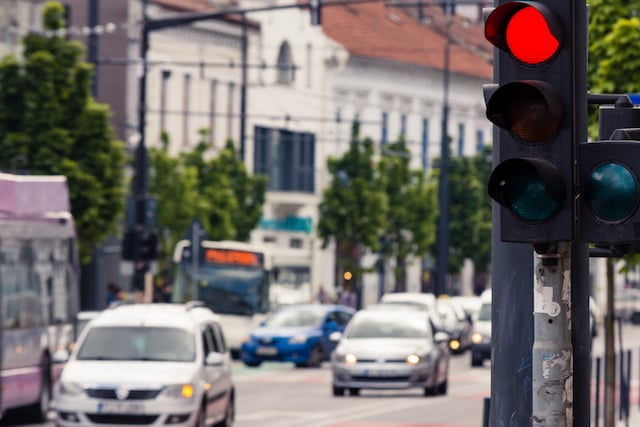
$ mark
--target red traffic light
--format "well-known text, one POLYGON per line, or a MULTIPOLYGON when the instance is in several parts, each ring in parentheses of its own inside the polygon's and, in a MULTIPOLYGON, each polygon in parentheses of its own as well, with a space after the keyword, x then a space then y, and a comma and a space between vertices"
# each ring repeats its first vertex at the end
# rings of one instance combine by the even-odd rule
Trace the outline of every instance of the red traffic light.
POLYGON ((538 2, 512 1, 497 7, 489 14, 485 26, 485 38, 495 46, 502 50, 510 53, 515 59, 524 64, 535 65, 543 64, 553 58, 558 51, 562 41, 561 26, 556 16, 544 5, 538 2))

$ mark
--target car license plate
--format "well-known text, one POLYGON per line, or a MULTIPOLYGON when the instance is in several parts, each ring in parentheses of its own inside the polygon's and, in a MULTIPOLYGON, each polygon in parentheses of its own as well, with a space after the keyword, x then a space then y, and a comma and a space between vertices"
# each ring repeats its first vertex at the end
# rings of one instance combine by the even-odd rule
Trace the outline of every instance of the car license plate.
POLYGON ((370 369, 365 371, 365 376, 372 377, 383 377, 388 376, 393 374, 393 372, 388 370, 382 369, 370 369))
POLYGON ((277 348, 273 347, 258 347, 256 351, 257 354, 261 355, 270 356, 277 355, 278 351, 277 348))
POLYGON ((140 403, 124 402, 112 401, 107 401, 103 402, 99 402, 97 408, 97 413, 104 413, 127 414, 140 414, 144 413, 144 405, 140 403))

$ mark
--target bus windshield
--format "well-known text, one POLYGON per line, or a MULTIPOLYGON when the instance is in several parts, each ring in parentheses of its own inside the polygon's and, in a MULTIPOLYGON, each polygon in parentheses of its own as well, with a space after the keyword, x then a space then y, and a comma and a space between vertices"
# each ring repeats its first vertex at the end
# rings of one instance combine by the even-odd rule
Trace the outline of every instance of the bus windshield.
POLYGON ((269 290, 267 273, 263 269, 238 266, 220 265, 208 265, 199 267, 197 273, 197 295, 192 298, 193 281, 192 283, 192 265, 180 264, 177 270, 173 290, 173 302, 184 302, 193 299, 204 301, 215 313, 224 314, 251 315, 257 313, 265 313, 269 311, 269 290))

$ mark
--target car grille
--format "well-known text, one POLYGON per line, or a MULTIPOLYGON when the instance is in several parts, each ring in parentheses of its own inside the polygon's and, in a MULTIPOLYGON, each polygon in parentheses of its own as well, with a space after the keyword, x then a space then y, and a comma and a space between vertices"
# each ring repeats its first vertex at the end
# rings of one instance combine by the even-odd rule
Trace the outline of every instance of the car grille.
POLYGON ((386 383, 399 382, 405 382, 409 381, 409 376, 407 375, 390 376, 380 377, 361 376, 351 376, 353 381, 364 382, 386 383))
MULTIPOLYGON (((144 400, 155 399, 162 390, 157 389, 149 390, 141 389, 143 390, 129 390, 128 396, 124 400, 144 400)), ((92 398, 109 399, 113 399, 118 400, 115 389, 87 389, 86 391, 88 396, 92 398)))
POLYGON ((283 339, 282 338, 274 337, 265 337, 263 338, 259 338, 258 341, 261 345, 273 346, 277 344, 281 341, 283 341, 283 339))
POLYGON ((107 424, 130 425, 145 425, 154 423, 158 417, 158 415, 126 415, 104 414, 85 414, 90 421, 97 424, 107 424))

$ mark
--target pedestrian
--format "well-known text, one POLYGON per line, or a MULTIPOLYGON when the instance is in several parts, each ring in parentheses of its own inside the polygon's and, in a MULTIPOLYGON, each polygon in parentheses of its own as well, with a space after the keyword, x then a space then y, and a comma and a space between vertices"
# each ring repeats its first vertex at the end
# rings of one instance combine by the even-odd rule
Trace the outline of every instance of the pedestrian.
POLYGON ((344 283, 342 292, 341 292, 338 300, 338 304, 353 308, 353 309, 357 309, 357 296, 350 283, 344 283))
POLYGON ((109 282, 107 286, 107 306, 108 306, 114 302, 122 299, 122 292, 120 288, 117 284, 113 282, 109 282))
POLYGON ((325 304, 330 303, 331 299, 328 293, 327 293, 322 285, 321 284, 317 294, 317 302, 321 304, 325 304))

